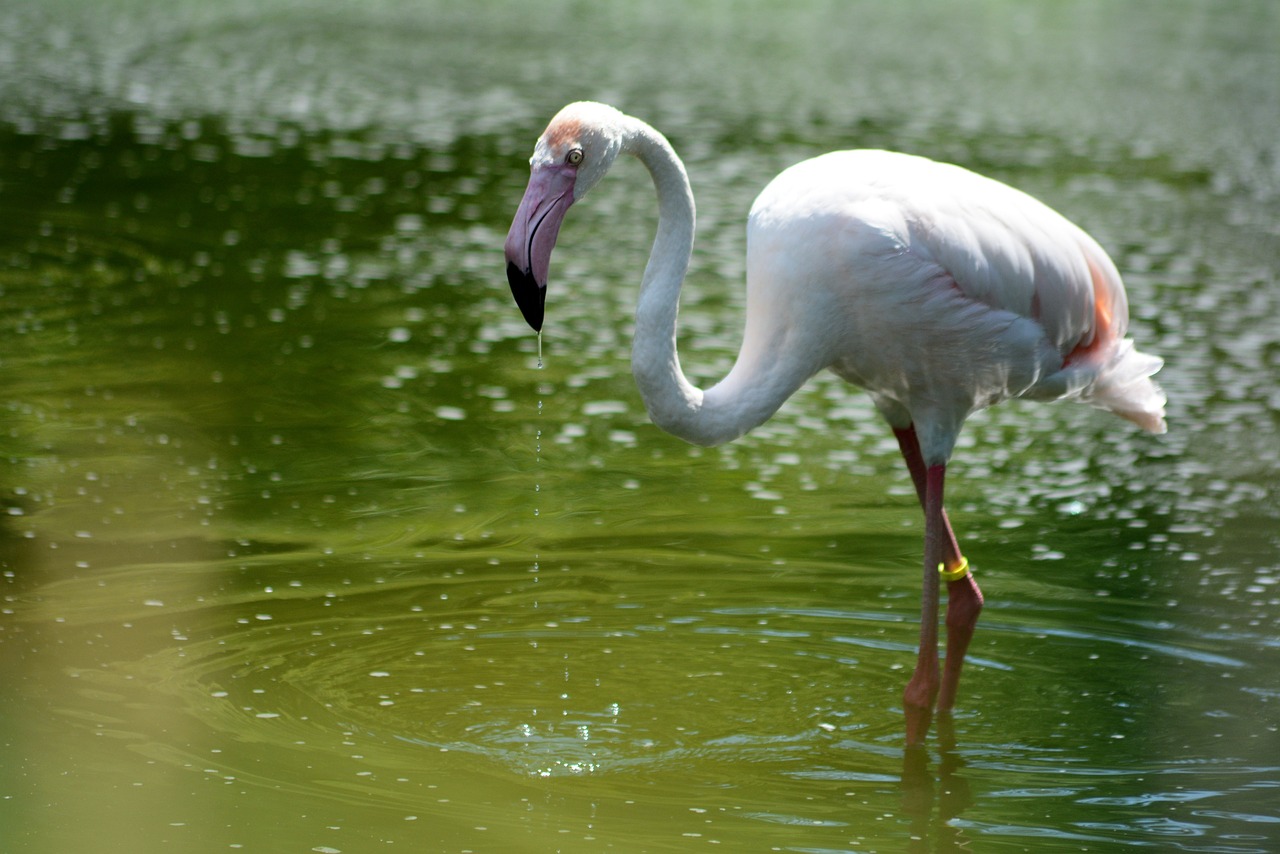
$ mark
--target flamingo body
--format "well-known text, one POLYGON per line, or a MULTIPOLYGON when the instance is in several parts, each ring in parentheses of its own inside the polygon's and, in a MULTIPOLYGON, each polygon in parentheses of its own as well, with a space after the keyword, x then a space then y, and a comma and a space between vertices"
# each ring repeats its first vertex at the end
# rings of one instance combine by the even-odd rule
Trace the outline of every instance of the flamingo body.
POLYGON ((961 168, 893 151, 849 151, 826 154, 786 169, 765 188, 754 204, 748 221, 747 326, 740 358, 797 360, 793 372, 811 374, 826 368, 868 391, 893 427, 917 426, 926 460, 945 463, 964 419, 972 412, 1009 398, 1055 399, 1073 397, 1110 409, 1152 430, 1163 431, 1163 396, 1147 377, 1161 366, 1158 359, 1137 353, 1124 339, 1129 319, 1121 277, 1104 251, 1082 230, 1029 195, 961 168))
POLYGON ((712 445, 734 439, 769 418, 806 380, 824 368, 867 390, 897 437, 925 514, 921 636, 916 669, 904 693, 908 745, 922 742, 935 706, 945 712, 953 704, 960 671, 983 600, 942 508, 945 469, 966 416, 1008 398, 1077 399, 1116 413, 1153 432, 1164 432, 1164 395, 1150 379, 1162 360, 1137 351, 1127 337, 1128 304, 1119 273, 1105 252, 1085 232, 1029 195, 961 168, 906 154, 866 150, 829 153, 797 164, 774 178, 754 202, 747 225, 747 317, 740 353, 726 378, 705 391, 692 386, 680 368, 675 335, 679 291, 689 264, 695 225, 694 201, 684 167, 666 139, 652 127, 603 104, 570 104, 554 118, 534 148, 529 184, 505 244, 509 284, 520 308, 535 330, 542 325, 551 251, 564 216, 625 152, 640 158, 653 176, 659 204, 658 228, 637 304, 631 368, 651 419, 664 429, 693 443, 712 445), (940 569, 948 589, 946 667, 939 676, 937 624, 940 569))

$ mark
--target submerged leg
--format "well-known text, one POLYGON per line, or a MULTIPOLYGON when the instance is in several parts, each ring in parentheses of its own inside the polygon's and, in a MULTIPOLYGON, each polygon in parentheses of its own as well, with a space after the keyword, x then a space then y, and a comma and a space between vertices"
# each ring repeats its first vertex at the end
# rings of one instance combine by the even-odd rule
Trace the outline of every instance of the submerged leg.
MULTIPOLYGON (((955 570, 965 564, 942 503, 942 487, 946 467, 937 466, 937 508, 930 509, 929 493, 934 469, 926 467, 914 427, 893 430, 926 516, 926 543, 924 593, 926 604, 932 599, 931 607, 922 607, 922 618, 931 621, 933 652, 936 661, 937 570, 939 563, 948 570, 955 570), (939 558, 930 557, 930 538, 936 541, 939 558)), ((947 650, 945 664, 936 696, 938 711, 949 711, 954 704, 963 663, 983 602, 981 591, 971 573, 965 573, 962 577, 948 581, 947 632, 947 650)), ((914 676, 908 687, 913 702, 923 699, 921 686, 914 687, 918 679, 914 676)), ((922 653, 916 669, 919 674, 924 655, 925 630, 922 625, 922 653)), ((918 738, 922 740, 929 724, 926 716, 918 738)), ((912 726, 909 719, 907 739, 910 743, 912 726)), ((927 696, 928 707, 932 708, 934 696, 927 696)))

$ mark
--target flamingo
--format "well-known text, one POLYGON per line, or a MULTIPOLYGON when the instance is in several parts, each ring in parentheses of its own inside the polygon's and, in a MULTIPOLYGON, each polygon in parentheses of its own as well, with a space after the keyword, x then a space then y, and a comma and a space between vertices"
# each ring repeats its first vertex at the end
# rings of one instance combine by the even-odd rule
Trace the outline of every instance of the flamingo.
POLYGON ((578 102, 562 108, 539 138, 530 161, 531 177, 505 243, 509 287, 528 324, 541 332, 551 254, 566 211, 603 177, 621 153, 635 156, 649 169, 660 209, 656 237, 639 289, 632 354, 633 375, 653 423, 693 444, 709 446, 731 441, 767 420, 807 379, 824 369, 867 391, 896 437, 924 514, 921 620, 916 666, 903 692, 906 744, 923 745, 934 714, 949 714, 984 598, 953 533, 943 502, 946 468, 963 422, 971 413, 1006 399, 1077 400, 1114 413, 1153 433, 1165 432, 1164 394, 1150 378, 1163 365, 1160 358, 1139 352, 1127 334, 1127 297, 1116 266, 1096 241, 1064 217, 1017 189, 958 167, 903 153, 878 150, 838 151, 800 162, 777 175, 756 198, 748 217, 746 326, 738 356, 726 377, 706 391, 691 385, 680 367, 676 343, 678 297, 689 265, 695 230, 695 204, 685 167, 666 138, 650 125, 602 103, 578 102), (947 587, 945 659, 939 667, 939 589, 947 587))

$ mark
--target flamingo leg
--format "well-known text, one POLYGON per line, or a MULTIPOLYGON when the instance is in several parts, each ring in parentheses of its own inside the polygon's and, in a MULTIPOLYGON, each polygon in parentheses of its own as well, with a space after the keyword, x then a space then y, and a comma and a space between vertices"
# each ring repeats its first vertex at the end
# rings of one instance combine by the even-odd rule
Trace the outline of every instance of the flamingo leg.
MULTIPOLYGON (((926 468, 914 425, 906 428, 894 428, 894 433, 916 490, 919 502, 924 509, 926 502, 926 468)), ((957 566, 961 559, 961 554, 955 537, 944 509, 942 513, 942 525, 944 529, 944 544, 945 550, 944 559, 948 567, 957 566)))
POLYGON ((963 663, 983 602, 982 594, 972 574, 948 582, 948 602, 946 614, 947 648, 945 663, 939 683, 937 659, 938 564, 945 565, 949 569, 960 565, 962 557, 943 505, 944 466, 926 467, 914 426, 893 430, 925 513, 926 530, 922 606, 921 645, 916 669, 904 695, 904 706, 908 711, 908 743, 921 743, 928 728, 934 702, 940 712, 948 712, 954 704, 963 663))
POLYGON ((908 747, 923 745, 927 735, 940 685, 938 647, 939 578, 937 567, 942 560, 945 549, 944 542, 942 504, 942 485, 945 478, 945 466, 939 465, 926 469, 924 551, 922 585, 920 636, 916 668, 904 691, 903 699, 906 722, 906 740, 908 747))
POLYGON ((963 663, 983 605, 983 596, 971 572, 960 579, 948 582, 948 603, 946 611, 947 642, 945 663, 940 690, 937 700, 938 712, 949 712, 954 705, 963 663))

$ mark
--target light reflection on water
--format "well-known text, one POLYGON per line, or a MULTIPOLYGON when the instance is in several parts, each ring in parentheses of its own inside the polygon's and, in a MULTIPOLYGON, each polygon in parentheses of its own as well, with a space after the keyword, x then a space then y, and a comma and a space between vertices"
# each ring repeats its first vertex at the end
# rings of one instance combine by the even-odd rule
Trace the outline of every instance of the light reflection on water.
POLYGON ((393 843, 425 850, 955 850, 1270 850, 1277 840, 1277 511, 1276 153, 1263 105, 1274 102, 1273 22, 1210 16, 1195 7, 1109 11, 1105 21, 1063 10, 926 7, 940 29, 989 47, 965 59, 946 49, 914 68, 925 7, 857 7, 858 28, 835 28, 816 4, 727 16, 719 5, 643 12, 572 9, 591 33, 571 69, 537 43, 560 24, 507 7, 377 6, 279 9, 265 22, 250 4, 175 4, 161 17, 121 1, 5 11, 0 90, 0 309, 4 428, 0 435, 0 654, 11 690, 0 706, 0 838, 6 851, 293 849, 348 852, 393 843), (760 185, 783 166, 828 147, 881 144, 951 158, 1020 184, 1089 225, 1127 273, 1137 337, 1166 359, 1172 433, 1153 440, 1078 407, 1007 406, 971 420, 957 454, 951 513, 989 596, 956 716, 921 757, 902 754, 900 692, 914 655, 919 521, 892 442, 863 395, 822 376, 751 437, 715 451, 684 447, 649 426, 628 375, 629 318, 653 223, 653 199, 641 169, 620 169, 565 224, 549 311, 544 365, 502 282, 500 248, 538 128, 564 100, 604 96, 653 119, 685 154, 699 199, 699 243, 683 304, 681 348, 698 383, 714 382, 731 364, 741 324, 742 216, 760 185), (1164 41, 1131 43, 1132 15, 1165 23, 1164 41), (834 33, 875 32, 850 52, 834 33), (766 86, 743 63, 775 71, 766 86), (682 61, 653 62, 660 45, 682 61))

